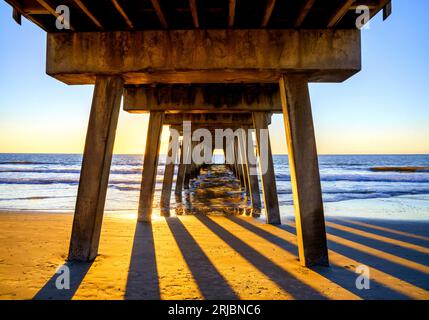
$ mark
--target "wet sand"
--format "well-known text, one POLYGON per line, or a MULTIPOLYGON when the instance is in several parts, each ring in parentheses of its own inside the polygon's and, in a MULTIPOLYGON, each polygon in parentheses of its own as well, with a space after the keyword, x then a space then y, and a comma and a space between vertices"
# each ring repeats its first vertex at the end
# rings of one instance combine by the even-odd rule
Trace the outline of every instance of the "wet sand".
MULTIPOLYGON (((209 180, 211 172, 207 172, 191 189, 187 196, 193 201, 190 209, 200 214, 173 216, 168 218, 154 217, 152 224, 136 224, 136 215, 132 213, 107 213, 104 220, 98 257, 91 263, 66 263, 66 259, 73 215, 66 213, 0 212, 0 299, 291 299, 429 299, 429 222, 401 222, 364 219, 329 218, 327 224, 329 252, 331 268, 302 268, 298 261, 294 225, 292 220, 284 221, 282 226, 265 225, 261 220, 242 215, 222 214, 224 208, 239 209, 245 207, 243 195, 235 181, 230 181, 228 194, 220 181, 209 180), (57 268, 65 264, 69 268, 71 276, 70 290, 58 290, 55 286, 57 268), (362 265, 369 266, 370 290, 356 288, 356 268, 362 265)), ((217 172, 216 176, 226 182, 229 178, 217 172)))

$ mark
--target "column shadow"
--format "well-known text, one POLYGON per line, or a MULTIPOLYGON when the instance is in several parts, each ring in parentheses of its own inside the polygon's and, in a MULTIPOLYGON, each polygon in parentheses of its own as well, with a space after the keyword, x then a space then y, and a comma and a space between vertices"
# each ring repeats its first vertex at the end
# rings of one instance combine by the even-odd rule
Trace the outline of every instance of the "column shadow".
MULTIPOLYGON (((330 268, 322 267, 314 267, 310 269, 318 273, 333 282, 363 299, 374 299, 385 296, 391 299, 407 299, 409 298, 375 281, 371 280, 372 285, 377 288, 377 291, 371 290, 360 290, 356 288, 355 281, 358 275, 351 270, 336 266, 331 264, 330 268)), ((282 238, 272 234, 255 225, 237 217, 229 217, 229 219, 244 228, 252 232, 268 241, 277 245, 286 251, 297 256, 298 261, 298 249, 296 245, 282 238)), ((274 226, 283 230, 284 230, 284 226, 274 226)))
MULTIPOLYGON (((373 239, 363 235, 352 233, 348 231, 339 229, 335 227, 327 226, 326 229, 328 233, 351 241, 362 244, 381 251, 421 264, 425 266, 429 266, 429 257, 427 253, 417 251, 410 248, 402 247, 393 243, 386 242, 382 240, 377 239, 373 239)), ((391 236, 387 238, 394 239, 396 238, 391 236)))
MULTIPOLYGON (((357 237, 357 236, 347 232, 340 232, 331 228, 327 228, 328 233, 328 248, 342 255, 350 258, 363 264, 376 269, 425 290, 429 290, 428 274, 424 272, 411 267, 404 265, 393 259, 389 259, 381 257, 351 245, 346 245, 337 241, 329 239, 329 235, 333 235, 346 240, 385 252, 387 252, 381 247, 378 248, 374 247, 374 241, 365 237, 357 237)), ((289 225, 281 225, 280 228, 293 234, 296 234, 295 228, 289 225)), ((406 259, 401 257, 393 252, 392 254, 399 258, 406 259)), ((413 261, 405 259, 407 262, 416 263, 413 261)), ((422 263, 420 267, 425 267, 422 263)), ((428 255, 425 259, 429 259, 428 255)))
POLYGON ((64 271, 60 271, 59 273, 55 273, 48 281, 38 292, 33 298, 33 300, 71 300, 75 294, 86 275, 94 262, 74 262, 70 261, 63 264, 58 270, 68 269, 70 277, 69 289, 57 289, 57 282, 61 284, 62 283, 61 278, 65 275, 64 271))
POLYGON ((206 216, 201 214, 195 216, 208 228, 230 246, 238 253, 261 272, 268 277, 281 288, 286 292, 292 295, 295 299, 310 300, 321 300, 328 299, 323 294, 299 280, 285 270, 274 263, 272 261, 255 250, 243 241, 206 216))
POLYGON ((393 236, 398 239, 409 242, 422 245, 429 245, 429 229, 428 231, 429 221, 404 221, 384 220, 376 219, 354 218, 346 218, 334 217, 326 220, 331 221, 358 229, 360 229, 385 236, 393 236))
POLYGON ((125 293, 125 299, 134 300, 156 300, 160 299, 159 278, 157 268, 152 224, 148 223, 142 223, 138 222, 136 226, 132 251, 131 256, 125 293))
POLYGON ((428 223, 409 222, 379 221, 371 221, 363 219, 356 219, 337 218, 333 219, 328 219, 328 220, 348 227, 386 237, 426 247, 429 247, 429 236, 428 223))
POLYGON ((180 219, 172 217, 173 218, 166 218, 167 223, 184 258, 201 292, 205 299, 222 299, 235 300, 239 298, 234 291, 229 285, 225 279, 211 262, 199 245, 184 226, 180 219))

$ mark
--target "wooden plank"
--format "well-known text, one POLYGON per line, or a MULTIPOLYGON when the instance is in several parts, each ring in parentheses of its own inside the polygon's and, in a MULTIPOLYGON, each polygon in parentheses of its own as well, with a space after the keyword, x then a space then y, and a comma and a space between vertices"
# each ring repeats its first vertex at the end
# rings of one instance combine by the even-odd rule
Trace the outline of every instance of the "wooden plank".
POLYGON ((29 2, 29 0, 22 1, 18 0, 4 0, 8 3, 19 13, 27 18, 27 15, 48 14, 49 14, 49 11, 38 3, 33 1, 29 2))
POLYGON ((149 118, 149 123, 147 135, 142 177, 141 189, 139 201, 138 216, 138 222, 151 222, 153 200, 156 181, 160 144, 164 114, 163 112, 151 112, 149 118))
POLYGON ((229 0, 228 18, 228 27, 231 28, 234 26, 235 18, 236 4, 236 0, 229 0))
POLYGON ((274 167, 270 140, 268 137, 268 144, 266 147, 266 152, 261 152, 261 130, 268 130, 268 122, 266 113, 260 112, 254 112, 253 115, 254 125, 256 136, 257 148, 260 159, 260 167, 261 177, 263 196, 266 213, 266 220, 267 224, 275 224, 273 225, 281 224, 280 214, 277 191, 274 167), (262 167, 261 163, 266 163, 267 165, 265 172, 262 167))
POLYGON ((97 255, 103 215, 113 149, 123 87, 123 81, 120 77, 98 76, 95 86, 85 145, 73 224, 69 253, 69 260, 88 261, 93 260, 97 255))
POLYGON ((90 11, 83 3, 81 0, 73 0, 76 4, 87 16, 97 27, 98 29, 103 30, 104 28, 100 22, 90 11))
POLYGON ((307 267, 317 265, 325 266, 329 264, 328 259, 323 205, 315 137, 307 79, 303 76, 295 75, 281 77, 280 88, 282 99, 286 136, 287 140, 292 189, 294 206, 297 237, 300 261, 302 265, 307 267))
POLYGON ((346 0, 345 2, 340 5, 334 13, 329 20, 327 27, 330 28, 332 28, 336 26, 346 14, 350 8, 355 2, 357 0, 346 0))
POLYGON ((263 21, 262 19, 261 27, 263 28, 267 27, 268 24, 272 14, 273 10, 275 6, 276 0, 267 0, 267 3, 266 8, 264 14, 263 21))
POLYGON ((47 34, 47 73, 68 84, 93 84, 95 74, 121 74, 127 84, 158 83, 218 83, 222 82, 247 83, 277 83, 282 73, 307 73, 312 81, 317 82, 343 81, 361 69, 360 30, 273 30, 269 29, 249 30, 227 29, 229 30, 180 30, 146 31, 56 33, 47 34))
POLYGON ((196 0, 189 0, 190 7, 193 21, 194 25, 194 26, 197 30, 199 27, 199 23, 198 12, 196 0))
POLYGON ((159 0, 151 0, 153 6, 160 22, 164 29, 168 29, 169 27, 162 10, 160 5, 159 0))
POLYGON ((123 18, 130 29, 134 29, 134 28, 133 24, 131 20, 128 16, 127 14, 118 1, 119 0, 111 0, 114 6, 119 13, 123 18))
POLYGON ((55 8, 50 5, 47 1, 43 0, 36 0, 37 2, 38 3, 44 8, 51 14, 56 17, 60 16, 59 15, 56 11, 55 8))
POLYGON ((177 151, 176 147, 179 142, 179 137, 171 133, 172 126, 170 128, 169 147, 165 166, 164 173, 164 177, 162 189, 161 194, 161 216, 170 216, 170 203, 172 187, 176 159, 177 155, 177 151))
POLYGON ((301 27, 302 24, 313 6, 315 2, 315 0, 306 0, 300 11, 298 16, 294 24, 294 27, 297 28, 301 27))

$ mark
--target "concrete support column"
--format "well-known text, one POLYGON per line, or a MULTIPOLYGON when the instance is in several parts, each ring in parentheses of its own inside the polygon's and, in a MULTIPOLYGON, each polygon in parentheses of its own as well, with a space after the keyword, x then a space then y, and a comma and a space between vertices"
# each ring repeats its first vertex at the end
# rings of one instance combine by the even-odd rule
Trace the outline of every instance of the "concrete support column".
POLYGON ((178 131, 174 128, 170 128, 169 147, 165 165, 163 185, 161 195, 161 216, 170 216, 170 203, 172 186, 174 174, 175 164, 177 157, 177 146, 179 142, 179 136, 171 130, 174 129, 176 133, 178 131))
POLYGON ((254 152, 253 137, 247 133, 247 145, 245 148, 245 155, 247 168, 247 172, 248 184, 250 196, 252 207, 252 216, 259 216, 261 209, 261 204, 258 179, 257 172, 256 158, 254 152))
POLYGON ((231 172, 233 172, 233 174, 235 174, 234 171, 234 169, 232 165, 227 163, 227 158, 226 153, 227 155, 226 147, 227 146, 223 145, 224 160, 224 164, 228 167, 231 172))
POLYGON ((246 149, 247 140, 246 138, 245 131, 240 131, 240 133, 238 137, 239 155, 241 162, 240 168, 241 170, 244 184, 247 197, 251 196, 250 195, 249 179, 248 174, 247 160, 246 149))
POLYGON ((180 161, 177 174, 175 189, 175 192, 176 196, 181 196, 182 194, 184 179, 185 170, 184 157, 184 151, 183 142, 181 142, 180 145, 180 161))
POLYGON ((106 76, 97 76, 94 91, 86 139, 79 185, 75 210, 68 260, 87 261, 93 260, 97 256, 103 216, 111 162, 123 88, 123 82, 120 77, 106 76))
POLYGON ((235 166, 236 176, 240 183, 242 189, 245 189, 245 184, 243 179, 242 170, 240 162, 240 155, 239 150, 238 139, 234 139, 234 146, 235 166))
POLYGON ((304 76, 296 75, 282 76, 280 80, 280 88, 288 150, 295 215, 296 228, 300 261, 303 266, 309 266, 320 265, 325 266, 329 265, 321 187, 317 153, 308 85, 308 81, 304 76))
POLYGON ((266 220, 268 224, 281 224, 279 207, 275 175, 270 141, 268 131, 268 145, 263 147, 266 152, 261 152, 261 130, 268 130, 267 114, 263 112, 253 112, 253 118, 256 136, 257 148, 260 159, 260 164, 261 178, 264 202, 266 213, 266 220), (262 167, 261 163, 266 164, 266 169, 262 167))
POLYGON ((185 164, 184 183, 184 189, 189 189, 190 185, 190 181, 194 165, 193 166, 192 156, 192 152, 195 145, 195 141, 191 141, 190 145, 187 151, 187 158, 189 163, 185 164))
POLYGON ((144 160, 142 179, 138 213, 138 222, 151 222, 152 208, 156 179, 160 146, 160 141, 163 123, 164 112, 150 112, 149 122, 144 160))

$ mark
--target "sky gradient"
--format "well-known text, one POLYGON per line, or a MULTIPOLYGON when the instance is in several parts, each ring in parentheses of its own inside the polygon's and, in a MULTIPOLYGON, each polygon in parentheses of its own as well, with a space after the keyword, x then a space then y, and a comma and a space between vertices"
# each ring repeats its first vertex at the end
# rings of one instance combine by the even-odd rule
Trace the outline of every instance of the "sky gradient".
MULTIPOLYGON (((320 154, 406 154, 429 153, 429 36, 429 20, 427 16, 429 0, 393 0, 393 15, 384 23, 380 14, 370 22, 370 30, 362 30, 362 71, 344 83, 338 84, 310 84, 310 90, 318 150, 320 154)), ((46 36, 43 30, 23 18, 23 26, 16 25, 11 16, 13 10, 4 1, 0 2, 0 153, 82 153, 84 144, 91 103, 93 86, 68 86, 50 77, 45 74, 46 36)), ((144 152, 148 115, 131 115, 121 110, 114 152, 125 154, 139 154, 144 152)), ((277 154, 287 153, 282 115, 276 115, 270 128, 273 152, 277 154)), ((165 152, 168 139, 168 131, 164 129, 162 152, 165 152)))

